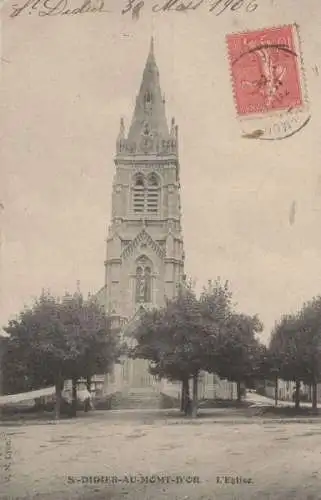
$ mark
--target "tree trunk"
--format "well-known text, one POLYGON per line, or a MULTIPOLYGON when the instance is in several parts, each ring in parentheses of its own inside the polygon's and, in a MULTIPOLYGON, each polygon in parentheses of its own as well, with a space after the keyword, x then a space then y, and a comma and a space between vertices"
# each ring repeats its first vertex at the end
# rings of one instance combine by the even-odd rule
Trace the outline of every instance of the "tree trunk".
POLYGON ((314 381, 312 385, 312 410, 316 412, 317 410, 317 383, 314 381))
POLYGON ((278 377, 276 374, 275 381, 275 407, 277 407, 278 403, 278 394, 279 382, 278 377))
POLYGON ((184 408, 184 412, 186 416, 190 416, 191 415, 192 407, 192 401, 190 395, 190 391, 189 378, 187 378, 184 383, 185 385, 185 395, 184 408))
POLYGON ((72 417, 76 417, 77 415, 77 380, 78 379, 74 378, 72 380, 72 400, 71 411, 71 415, 72 417))
POLYGON ((239 381, 237 381, 237 401, 240 402, 241 400, 241 382, 239 381))
POLYGON ((180 411, 183 412, 185 408, 185 395, 184 380, 182 380, 181 387, 181 392, 180 407, 180 411))
POLYGON ((187 407, 189 396, 189 383, 188 378, 186 378, 182 380, 181 393, 181 399, 180 406, 180 410, 186 414, 187 407))
POLYGON ((63 380, 60 378, 62 377, 58 377, 55 384, 55 393, 56 397, 55 408, 55 420, 59 420, 60 419, 60 415, 62 398, 63 380))
POLYGON ((86 377, 86 387, 89 393, 90 391, 91 393, 91 377, 90 375, 86 377))
POLYGON ((194 419, 195 418, 197 417, 198 405, 198 373, 196 373, 193 377, 193 397, 192 404, 191 415, 194 419))
POLYGON ((299 409, 300 405, 300 381, 296 380, 295 385, 295 408, 298 409, 299 409))

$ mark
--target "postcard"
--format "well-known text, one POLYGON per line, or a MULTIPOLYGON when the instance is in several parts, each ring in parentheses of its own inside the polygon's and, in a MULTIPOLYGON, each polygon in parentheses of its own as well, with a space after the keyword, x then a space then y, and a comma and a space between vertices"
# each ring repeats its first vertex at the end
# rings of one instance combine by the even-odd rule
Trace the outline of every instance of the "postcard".
POLYGON ((320 498, 319 437, 321 382, 319 324, 321 285, 321 92, 321 3, 315 0, 25 0, 1 0, 0 245, 1 499, 175 499, 179 500, 320 498))

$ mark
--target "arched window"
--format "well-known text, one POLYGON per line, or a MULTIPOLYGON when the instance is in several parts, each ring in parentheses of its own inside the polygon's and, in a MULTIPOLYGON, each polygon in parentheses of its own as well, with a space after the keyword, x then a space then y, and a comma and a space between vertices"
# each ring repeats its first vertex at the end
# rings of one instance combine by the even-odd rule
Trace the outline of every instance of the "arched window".
POLYGON ((157 214, 159 210, 159 180, 157 176, 153 173, 148 177, 147 188, 147 212, 153 214, 157 214))
POLYGON ((147 177, 147 182, 142 174, 138 174, 134 176, 133 185, 133 210, 135 214, 142 214, 157 215, 159 211, 160 197, 160 184, 158 176, 154 173, 152 173, 147 177))
POLYGON ((136 174, 135 181, 135 186, 142 186, 143 188, 144 184, 144 179, 143 175, 139 174, 137 176, 136 174))
POLYGON ((146 265, 146 257, 141 259, 142 262, 137 266, 136 271, 136 279, 135 302, 137 303, 150 303, 152 300, 152 276, 151 267, 148 265, 146 265))
POLYGON ((141 174, 137 174, 134 179, 133 194, 133 208, 135 213, 144 213, 145 209, 145 187, 144 178, 141 174))
POLYGON ((148 180, 148 184, 151 186, 158 187, 159 183, 158 178, 156 174, 153 173, 149 175, 148 180))

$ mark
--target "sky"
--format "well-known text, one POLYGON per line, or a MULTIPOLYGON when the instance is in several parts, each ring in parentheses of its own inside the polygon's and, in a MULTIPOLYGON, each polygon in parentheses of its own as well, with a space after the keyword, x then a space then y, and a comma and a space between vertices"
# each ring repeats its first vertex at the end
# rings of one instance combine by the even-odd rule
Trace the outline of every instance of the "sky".
MULTIPOLYGON (((111 189, 115 167, 113 161, 120 116, 129 124, 148 52, 150 36, 155 37, 155 53, 160 72, 161 87, 165 94, 167 118, 175 117, 179 127, 181 190, 187 274, 197 280, 198 287, 219 276, 229 281, 238 309, 249 314, 259 314, 265 326, 264 337, 268 338, 275 321, 284 313, 294 311, 304 302, 321 292, 321 96, 320 89, 321 67, 321 5, 319 0, 310 0, 308 10, 301 0, 257 0, 258 8, 252 12, 246 12, 246 3, 237 11, 225 10, 220 16, 208 12, 208 0, 195 11, 151 13, 152 0, 146 0, 138 20, 133 20, 129 14, 120 15, 125 2, 113 0, 104 4, 111 12, 70 16, 39 16, 36 8, 29 15, 27 8, 14 18, 10 18, 14 3, 7 0, 2 7, 1 42, 2 49, 1 86, 0 199, 4 206, 1 216, 1 299, 0 321, 3 326, 46 287, 58 295, 76 289, 79 280, 81 291, 93 293, 103 287, 106 237, 111 211, 111 189), (302 55, 312 121, 300 133, 282 141, 249 140, 242 138, 241 125, 237 117, 225 40, 226 34, 296 23, 300 29, 302 55)), ((80 6, 81 0, 69 0, 71 6, 80 6)))

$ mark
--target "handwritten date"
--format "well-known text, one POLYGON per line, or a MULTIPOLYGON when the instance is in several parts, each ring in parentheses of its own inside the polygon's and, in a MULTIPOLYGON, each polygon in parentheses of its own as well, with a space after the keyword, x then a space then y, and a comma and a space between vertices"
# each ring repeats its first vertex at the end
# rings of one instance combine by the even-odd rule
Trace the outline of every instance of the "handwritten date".
MULTIPOLYGON (((75 15, 89 13, 96 14, 110 12, 105 6, 105 0, 81 0, 75 5, 74 0, 27 0, 20 5, 14 4, 10 17, 15 18, 19 16, 23 13, 28 14, 36 14, 42 17, 48 16, 67 15, 75 15)), ((204 8, 210 13, 219 16, 226 11, 234 12, 241 11, 249 13, 253 12, 258 8, 259 0, 159 0, 150 6, 153 13, 180 12, 196 11, 200 8, 204 8)), ((126 0, 120 13, 123 15, 130 14, 134 20, 137 20, 146 6, 145 0, 126 0)))

